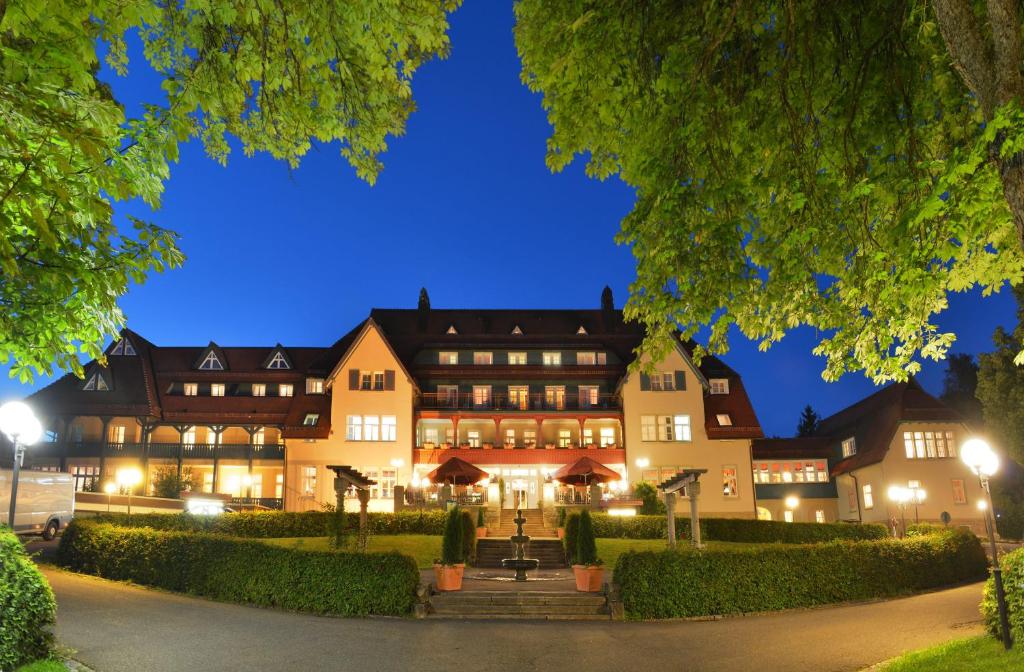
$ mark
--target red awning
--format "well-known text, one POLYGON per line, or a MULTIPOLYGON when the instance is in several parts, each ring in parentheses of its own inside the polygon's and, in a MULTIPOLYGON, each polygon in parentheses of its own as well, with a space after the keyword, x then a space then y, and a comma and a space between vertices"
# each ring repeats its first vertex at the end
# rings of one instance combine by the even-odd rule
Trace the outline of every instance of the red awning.
POLYGON ((575 462, 560 469, 552 475, 554 479, 564 484, 579 485, 585 485, 591 483, 602 483, 621 480, 621 476, 616 472, 591 458, 584 456, 575 462))
POLYGON ((433 483, 447 483, 455 485, 471 485, 489 477, 488 473, 457 457, 453 456, 427 475, 427 479, 433 483))

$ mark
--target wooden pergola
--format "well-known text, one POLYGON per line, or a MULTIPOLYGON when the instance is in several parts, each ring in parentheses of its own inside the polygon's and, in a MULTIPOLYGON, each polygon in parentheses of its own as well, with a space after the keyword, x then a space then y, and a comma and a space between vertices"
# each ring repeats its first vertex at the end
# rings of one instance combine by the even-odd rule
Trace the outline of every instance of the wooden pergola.
POLYGON ((335 472, 334 488, 336 496, 336 505, 340 512, 344 507, 344 495, 349 487, 355 487, 360 504, 359 523, 359 529, 360 539, 365 537, 367 522, 367 509, 370 496, 370 488, 378 482, 369 479, 360 472, 347 465, 327 465, 327 468, 335 472))
POLYGON ((702 548, 700 527, 698 511, 698 498, 700 491, 699 477, 707 472, 707 469, 685 469, 680 471, 674 476, 659 484, 658 489, 664 494, 667 513, 667 530, 669 547, 675 547, 676 543, 675 520, 675 501, 676 493, 682 490, 689 499, 690 503, 691 537, 691 543, 697 548, 702 548))

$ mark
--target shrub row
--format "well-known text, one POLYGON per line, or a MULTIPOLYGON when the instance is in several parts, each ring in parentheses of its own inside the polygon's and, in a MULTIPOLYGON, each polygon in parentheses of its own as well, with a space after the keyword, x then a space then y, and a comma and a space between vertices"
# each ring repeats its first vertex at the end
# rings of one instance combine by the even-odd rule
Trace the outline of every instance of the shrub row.
MULTIPOLYGON (((871 524, 828 523, 792 523, 743 519, 707 518, 700 521, 703 540, 758 543, 816 543, 837 540, 860 540, 883 539, 889 535, 885 525, 871 524)), ((602 538, 621 538, 644 539, 667 538, 667 517, 662 515, 612 516, 605 514, 594 514, 593 519, 596 536, 602 538)), ((677 516, 676 521, 677 538, 690 538, 689 518, 677 516)))
POLYGON ((349 615, 404 615, 411 611, 420 577, 414 559, 395 553, 365 553, 321 552, 283 548, 252 540, 194 531, 160 531, 141 527, 129 528, 92 520, 77 519, 66 529, 57 552, 58 564, 72 570, 227 601, 328 614, 349 615))
MULTIPOLYGON (((314 512, 260 512, 230 513, 212 516, 187 514, 134 514, 130 518, 123 514, 103 515, 93 519, 127 527, 147 527, 164 531, 204 532, 252 538, 315 537, 329 536, 331 532, 331 519, 333 512, 318 511, 314 512)), ((368 513, 368 527, 370 535, 421 534, 441 535, 443 531, 445 516, 444 512, 439 510, 424 511, 406 511, 395 513, 368 513)), ((358 529, 359 513, 348 512, 345 518, 346 530, 353 531, 358 529)))
POLYGON ((11 670, 28 663, 48 656, 53 639, 48 628, 54 623, 56 604, 51 588, 39 570, 26 553, 20 540, 7 527, 0 527, 0 670, 11 670))
POLYGON ((943 534, 875 541, 842 541, 800 546, 773 545, 760 547, 699 551, 685 550, 626 553, 619 558, 613 577, 620 587, 625 613, 635 619, 701 616, 764 611, 891 596, 978 579, 986 574, 987 560, 977 537, 966 531, 950 531, 943 534))
MULTIPOLYGON (((1001 556, 1000 563, 1010 626, 1011 638, 1018 643, 1024 642, 1024 547, 1001 556)), ((985 585, 981 609, 988 629, 992 634, 1001 639, 997 604, 994 585, 994 579, 990 577, 985 585)))

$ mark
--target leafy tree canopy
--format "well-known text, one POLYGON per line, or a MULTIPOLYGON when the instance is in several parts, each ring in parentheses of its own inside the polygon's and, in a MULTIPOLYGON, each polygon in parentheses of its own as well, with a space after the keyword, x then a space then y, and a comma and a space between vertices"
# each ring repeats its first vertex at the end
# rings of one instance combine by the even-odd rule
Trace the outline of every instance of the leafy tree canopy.
POLYGON ((980 286, 984 295, 1024 279, 1024 160, 1024 113, 1014 101, 1024 99, 1021 77, 1020 15, 1009 0, 883 0, 870 5, 815 0, 590 2, 586 0, 518 0, 515 36, 523 64, 522 78, 531 90, 540 92, 553 129, 546 162, 556 172, 584 154, 588 175, 601 179, 616 175, 636 188, 637 200, 617 239, 633 248, 638 271, 625 312, 649 328, 642 350, 657 360, 680 334, 685 339, 709 325, 708 350, 724 353, 733 326, 766 349, 797 326, 808 325, 822 334, 814 353, 826 357, 825 379, 860 369, 877 381, 904 379, 921 368, 915 357, 942 359, 956 336, 938 330, 933 318, 947 307, 947 295, 980 286))
POLYGON ((127 228, 114 224, 111 201, 138 198, 155 207, 181 143, 198 137, 210 157, 224 163, 229 156, 228 136, 236 136, 247 156, 262 150, 295 166, 315 142, 337 142, 342 155, 361 178, 373 183, 388 136, 402 133, 413 106, 411 79, 421 63, 448 52, 447 17, 460 0, 305 0, 190 0, 166 3, 155 0, 0 0, 0 261, 0 364, 13 360, 11 375, 26 381, 55 367, 81 372, 79 353, 98 358, 104 338, 115 333, 126 321, 116 303, 130 281, 143 282, 148 273, 180 265, 184 261, 173 232, 133 218, 127 228), (119 77, 129 74, 128 34, 141 37, 145 64, 160 73, 165 99, 151 102, 139 118, 129 118, 98 76, 100 52, 106 51, 106 63, 119 77))
POLYGON ((998 327, 993 337, 995 348, 993 352, 979 355, 979 367, 977 377, 977 397, 982 403, 986 428, 999 448, 1018 463, 1024 463, 1024 369, 1016 364, 1014 359, 1024 346, 1024 288, 1015 288, 1018 305, 1018 325, 1011 334, 998 327))
POLYGON ((977 427, 983 423, 983 418, 981 402, 977 399, 976 394, 978 383, 978 365, 970 354, 958 353, 949 355, 947 362, 947 369, 945 373, 943 391, 941 395, 942 401, 958 411, 968 422, 977 427))

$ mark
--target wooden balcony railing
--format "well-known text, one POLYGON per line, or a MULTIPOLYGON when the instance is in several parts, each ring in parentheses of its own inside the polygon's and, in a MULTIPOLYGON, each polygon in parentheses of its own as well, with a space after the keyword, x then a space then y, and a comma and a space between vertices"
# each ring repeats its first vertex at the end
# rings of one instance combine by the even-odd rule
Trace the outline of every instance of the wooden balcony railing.
POLYGON ((497 410, 513 412, 518 411, 586 411, 621 410, 621 401, 617 395, 609 394, 578 394, 552 395, 545 393, 495 394, 484 397, 470 393, 422 393, 418 400, 420 408, 429 409, 458 410, 497 410))
MULTIPOLYGON (((228 459, 247 460, 251 451, 253 459, 280 460, 284 458, 284 444, 251 445, 245 444, 207 444, 151 443, 148 447, 148 457, 160 459, 176 459, 180 456, 185 459, 228 459)), ((107 458, 129 457, 140 459, 147 455, 146 445, 139 442, 109 443, 104 447, 103 442, 49 442, 39 444, 30 448, 30 457, 47 458, 97 458, 104 454, 107 458)))

